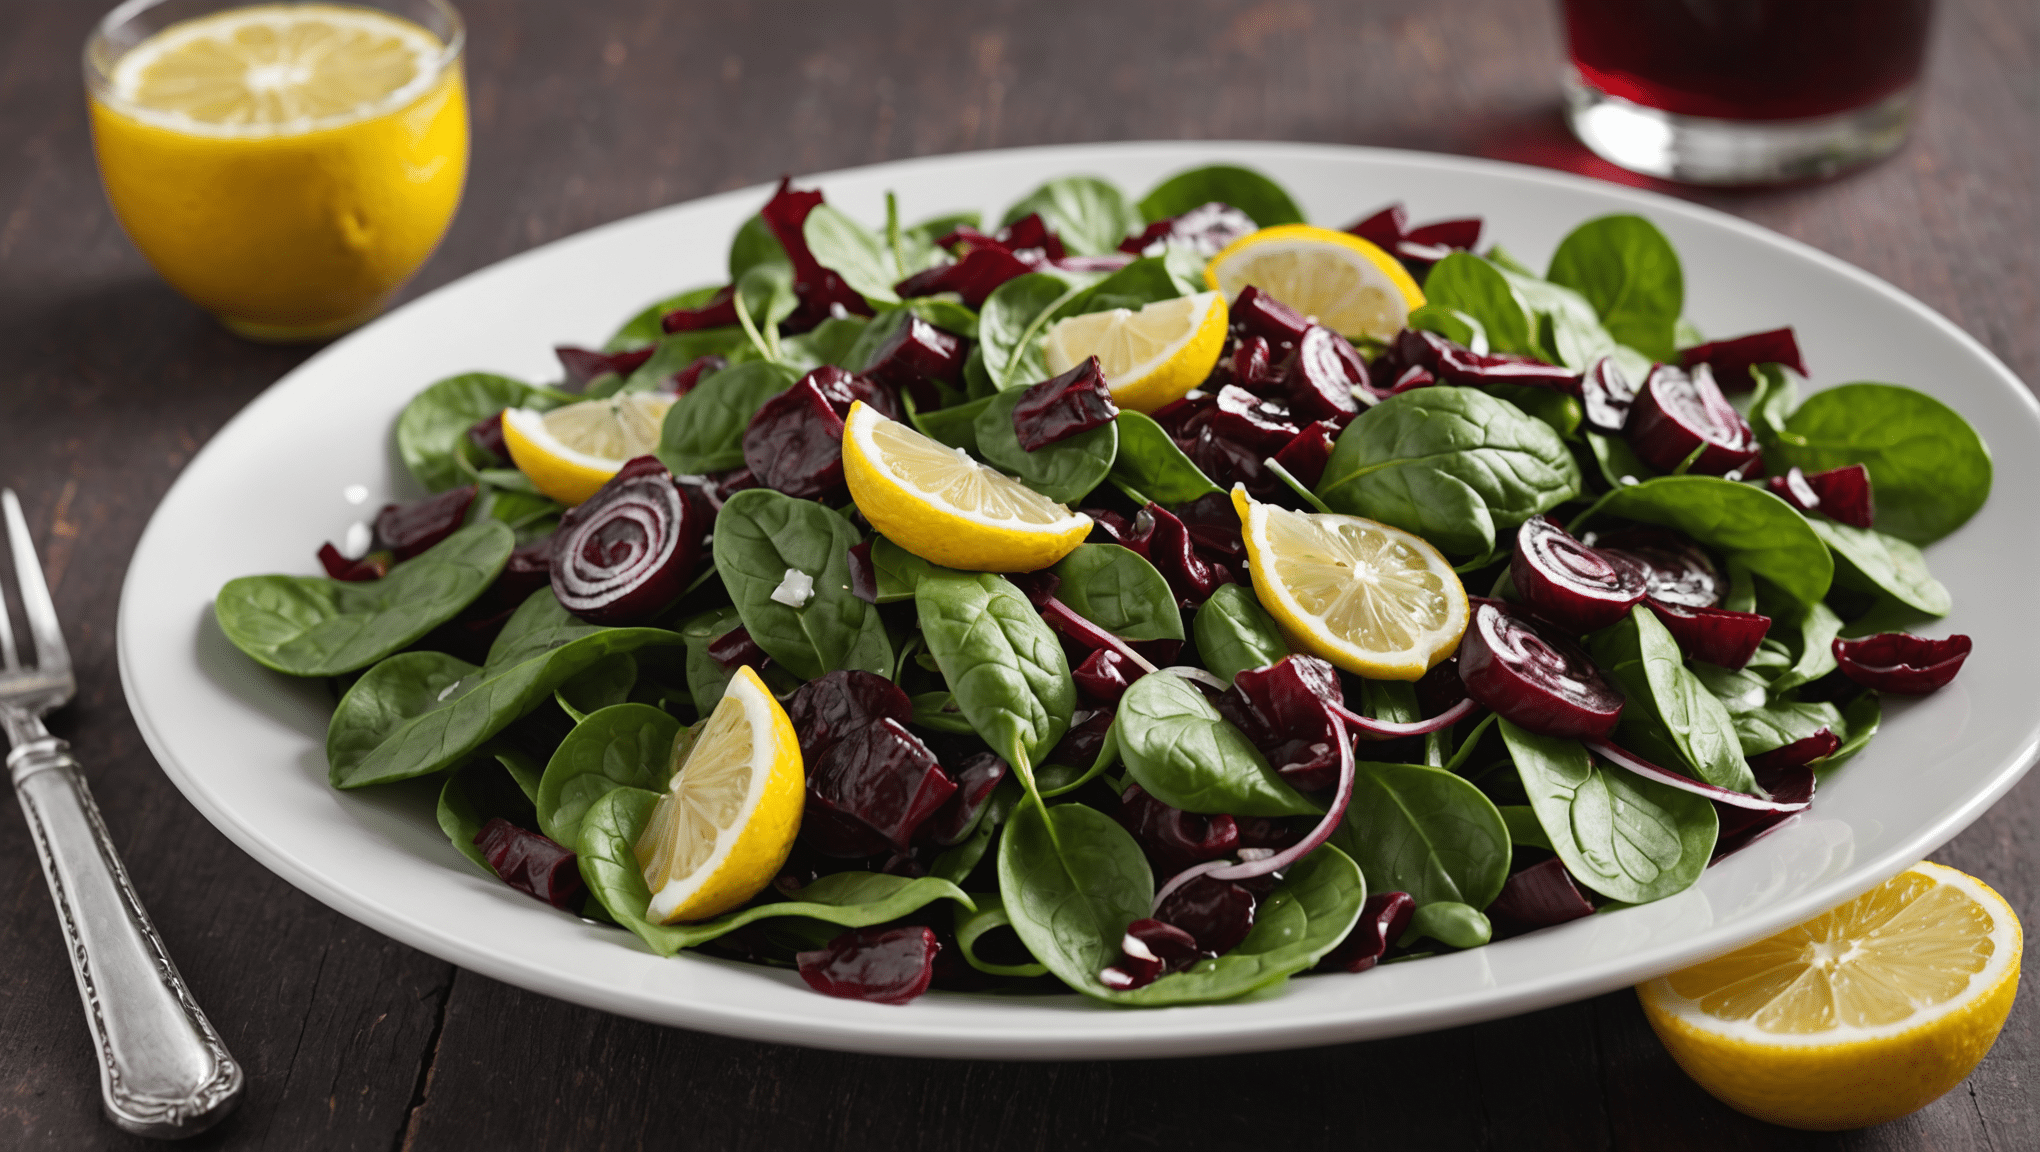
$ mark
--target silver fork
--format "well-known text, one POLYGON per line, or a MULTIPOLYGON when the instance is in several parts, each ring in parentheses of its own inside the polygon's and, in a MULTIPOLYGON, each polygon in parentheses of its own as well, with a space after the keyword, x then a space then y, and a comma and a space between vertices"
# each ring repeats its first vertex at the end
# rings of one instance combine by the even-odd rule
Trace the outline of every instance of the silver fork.
POLYGON ((68 743, 49 735, 40 718, 73 698, 75 685, 67 647, 15 492, 0 488, 0 496, 27 625, 27 635, 19 646, 4 603, 0 598, 0 723, 11 746, 6 762, 54 900, 98 1057, 103 1105, 116 1125, 135 1134, 159 1138, 187 1137, 214 1125, 238 1104, 244 1085, 244 1074, 192 997, 134 891, 68 743), (30 639, 35 659, 26 659, 30 639))

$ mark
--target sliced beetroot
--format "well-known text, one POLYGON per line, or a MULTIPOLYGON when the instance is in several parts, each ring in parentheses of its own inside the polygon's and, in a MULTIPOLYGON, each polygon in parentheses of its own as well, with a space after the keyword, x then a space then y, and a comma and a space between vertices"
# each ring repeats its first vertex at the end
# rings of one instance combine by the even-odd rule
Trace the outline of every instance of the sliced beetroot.
POLYGON ((396 559, 389 551, 371 551, 358 560, 349 560, 329 541, 321 545, 317 555, 329 578, 346 582, 363 582, 377 580, 385 576, 396 559))
POLYGON ((1748 761, 1753 771, 1758 773, 1779 772, 1786 769, 1807 766, 1834 753, 1842 744, 1841 738, 1823 725, 1811 735, 1767 752, 1748 757, 1748 761))
POLYGON ((661 319, 662 330, 669 334, 732 326, 739 324, 736 309, 734 286, 725 286, 717 291, 708 301, 697 307, 675 309, 664 314, 661 319))
POLYGON ((1327 420, 1311 423, 1273 456, 1274 461, 1305 486, 1314 489, 1321 480, 1336 442, 1338 424, 1327 420))
POLYGON ((1360 237, 1393 254, 1396 247, 1409 232, 1410 224, 1408 213, 1402 203, 1395 202, 1374 214, 1348 227, 1346 232, 1360 237))
POLYGON ((1130 660, 1115 650, 1102 648, 1094 650, 1075 667, 1072 674, 1076 687, 1089 700, 1102 705, 1116 705, 1133 680, 1143 674, 1130 660))
POLYGON ((1257 897, 1248 887, 1236 882, 1219 880, 1207 875, 1200 875, 1166 893, 1153 912, 1154 918, 1181 929, 1194 939, 1200 952, 1213 956, 1224 955, 1243 941, 1253 927, 1258 905, 1257 897))
POLYGON ((1232 374, 1230 382, 1257 394, 1263 394, 1278 384, 1279 380, 1272 362, 1269 342, 1261 336, 1249 336, 1237 342, 1226 364, 1232 374))
POLYGON ((1680 367, 1690 370, 1702 364, 1709 366, 1719 385, 1728 392, 1751 391, 1755 383, 1752 367, 1767 363, 1778 363, 1791 368, 1803 377, 1809 374, 1792 328, 1788 327, 1751 334, 1727 340, 1707 343, 1680 350, 1680 367))
POLYGON ((1665 626, 1684 653, 1694 659, 1726 668, 1741 669, 1753 657, 1772 624, 1771 618, 1758 614, 1664 603, 1653 599, 1646 601, 1651 610, 1665 626))
POLYGON ((1182 605, 1193 610, 1204 602, 1219 585, 1232 582, 1229 572, 1198 555, 1184 521, 1159 505, 1148 505, 1141 514, 1152 518, 1153 527, 1146 551, 1147 557, 1168 583, 1182 605))
POLYGON ((863 374, 894 389, 912 396, 920 410, 931 410, 939 406, 940 394, 931 384, 936 382, 960 388, 966 355, 964 339, 931 324, 917 316, 910 315, 872 356, 863 374))
POLYGON ((747 469, 765 486, 797 498, 812 499, 835 491, 844 484, 842 453, 843 418, 811 375, 763 403, 752 417, 741 440, 747 469))
POLYGON ((875 566, 871 556, 872 542, 866 541, 848 548, 847 563, 850 580, 850 592, 867 603, 878 604, 877 580, 875 566))
POLYGON ((913 704, 905 692, 885 676, 859 670, 838 670, 802 684, 786 704, 787 713, 801 746, 804 762, 815 765, 830 748, 846 735, 888 718, 904 725, 912 720, 913 704))
MULTIPOLYGON (((1483 229, 1483 217, 1468 217, 1437 221, 1410 229, 1402 237, 1401 244, 1422 248, 1452 250, 1472 250, 1477 246, 1483 229)), ((1435 260, 1443 256, 1427 256, 1423 258, 1435 260)), ((1408 257, 1410 252, 1404 251, 1398 254, 1408 257)))
POLYGON ((921 824, 942 807, 958 789, 926 744, 890 716, 843 733, 808 767, 809 794, 826 802, 834 811, 852 817, 879 835, 898 852, 906 852, 921 824))
POLYGON ((478 493, 478 486, 471 485, 453 489, 422 500, 401 505, 394 504, 384 505, 373 524, 376 548, 391 552, 398 563, 423 552, 446 539, 461 527, 478 493))
POLYGON ((1332 420, 1342 426, 1356 415, 1360 407, 1353 396, 1353 387, 1368 381, 1366 365, 1351 342, 1321 325, 1311 325, 1298 341, 1294 350, 1284 359, 1278 373, 1290 413, 1299 421, 1332 420))
POLYGON ((818 992, 835 997, 895 1005, 908 1003, 929 989, 941 947, 936 931, 925 926, 911 925, 902 927, 853 929, 832 939, 824 949, 797 953, 796 961, 801 978, 818 992))
POLYGON ((1241 846, 1238 826, 1233 816, 1193 814, 1162 803, 1131 782, 1121 795, 1116 817, 1138 843, 1157 871, 1169 875, 1200 863, 1229 856, 1241 846))
POLYGON ((1187 967, 1201 957, 1197 942, 1188 932, 1154 918, 1144 918, 1131 923, 1122 936, 1120 959, 1099 973, 1099 982, 1114 990, 1127 991, 1145 986, 1161 976, 1187 967))
POLYGON ((1426 716, 1433 716, 1446 712, 1468 698, 1464 684, 1460 676, 1457 656, 1451 656, 1434 666, 1417 681, 1415 691, 1420 709, 1426 716))
POLYGON ((1623 698, 1580 647, 1569 638, 1543 630, 1527 618, 1504 610, 1491 600, 1477 604, 1459 651, 1459 672, 1470 698, 1525 729, 1545 735, 1571 737, 1603 737, 1613 730, 1622 710, 1623 698))
POLYGON ((1069 729, 1050 752, 1046 761, 1084 770, 1095 762, 1103 748, 1114 717, 1114 709, 1109 708, 1078 708, 1074 710, 1069 729))
POLYGON ((1945 686, 1955 677, 1973 648, 1970 636, 1959 634, 1936 640, 1895 631, 1852 640, 1835 639, 1831 648, 1844 676, 1874 690, 1904 695, 1927 695, 1945 686))
POLYGON ((1634 401, 1624 430, 1627 440, 1640 458, 1660 471, 1674 472, 1698 449, 1699 454, 1688 468, 1690 473, 1721 476, 1748 471, 1761 455, 1752 429, 1721 392, 1710 369, 1704 363, 1690 373, 1669 365, 1655 365, 1634 401))
POLYGON ((1647 579, 1644 567, 1623 557, 1599 552, 1577 541, 1548 516, 1537 515, 1524 522, 1517 535, 1509 573, 1517 598, 1539 615, 1577 634, 1596 630, 1622 619, 1646 595, 1647 579))
POLYGON ((1580 375, 1564 367, 1521 356, 1475 352, 1436 333, 1408 327, 1398 334, 1394 347, 1396 362, 1402 366, 1404 376, 1413 368, 1423 368, 1445 383, 1463 386, 1502 384, 1543 387, 1578 396, 1582 388, 1580 375))
POLYGON ((1063 260, 1067 254, 1061 238, 1049 228, 1039 213, 1030 213, 1002 229, 997 237, 998 241, 1014 252, 1030 249, 1039 249, 1044 259, 1051 261, 1063 260))
POLYGON ((1772 477, 1768 482, 1770 490, 1803 512, 1818 511, 1839 522, 1862 528, 1872 527, 1874 516, 1871 479, 1865 465, 1855 464, 1809 475, 1794 466, 1784 476, 1772 477))
POLYGON ((1083 511, 1092 518, 1094 527, 1090 539, 1096 542, 1119 544, 1147 558, 1155 529, 1155 518, 1145 507, 1130 518, 1113 509, 1088 508, 1083 511))
POLYGON ((706 377, 727 367, 727 359, 719 355, 710 354, 698 357, 659 385, 658 392, 678 397, 686 395, 706 377))
POLYGON ((707 653, 717 665, 727 671, 733 671, 738 668, 748 666, 760 672, 770 663, 770 658, 741 625, 713 640, 707 648, 707 653))
POLYGON ((1510 875, 1498 897, 1484 910, 1500 935, 1516 935, 1592 915, 1595 909, 1560 860, 1555 856, 1510 875))
POLYGON ((1027 388, 1013 408, 1012 423, 1020 446, 1030 453, 1112 422, 1119 412, 1103 375, 1098 357, 1093 356, 1066 372, 1027 388))
POLYGON ((1060 588, 1062 582, 1060 576, 1049 570, 1038 570, 1034 572, 1008 574, 1007 579, 1026 596, 1037 611, 1045 610, 1049 602, 1060 588))
POLYGON ((511 887, 557 908, 568 909, 583 890, 583 884, 575 853, 539 833, 522 828, 503 818, 497 817, 488 821, 474 839, 493 870, 511 887))
POLYGON ((1194 390, 1183 398, 1157 409, 1151 416, 1172 438, 1179 442, 1194 438, 1197 430, 1216 403, 1216 387, 1212 390, 1194 390))
POLYGON ((1242 528, 1237 511, 1227 493, 1212 492, 1176 506, 1171 510, 1184 524, 1193 544, 1200 552, 1224 559, 1244 559, 1246 552, 1242 528))
POLYGON ((1700 608, 1717 607, 1726 581, 1710 556, 1701 547, 1674 531, 1655 528, 1639 528, 1601 534, 1594 538, 1594 546, 1605 555, 1618 555, 1645 567, 1648 596, 1661 603, 1700 608))
POLYGON ((566 374, 566 391, 582 392, 589 382, 602 375, 612 373, 627 377, 652 356, 655 347, 649 345, 640 349, 611 353, 570 346, 555 346, 555 352, 566 374))
POLYGON ((1297 344, 1312 325, 1301 313, 1255 287, 1250 286, 1242 290, 1231 306, 1229 316, 1234 332, 1241 338, 1259 336, 1269 343, 1272 358, 1278 361, 1286 357, 1290 348, 1297 344))
POLYGON ((903 298, 927 296, 943 292, 958 292, 966 305, 974 309, 981 308, 986 298, 999 286, 1030 271, 1030 267, 1001 247, 979 247, 971 250, 954 262, 921 271, 899 282, 894 289, 903 298))
POLYGON ((1745 847, 1781 824, 1794 813, 1809 806, 1814 798, 1817 781, 1815 772, 1804 764, 1776 767, 1759 767, 1752 761, 1757 784, 1774 800, 1786 806, 1783 810, 1754 809, 1715 802, 1719 828, 1712 861, 1716 861, 1745 847))
POLYGON ((1387 949, 1408 930, 1416 908, 1415 899, 1407 892, 1393 891, 1368 895, 1356 923, 1345 939, 1319 963, 1318 971, 1362 972, 1373 967, 1386 955, 1387 949))
POLYGON ((502 428, 501 411, 473 423, 466 432, 467 440, 488 457, 499 462, 506 462, 510 459, 502 428))
POLYGON ((1336 671, 1327 661, 1311 655, 1290 655, 1265 667, 1240 671, 1219 699, 1217 707, 1265 756, 1280 775, 1299 790, 1315 791, 1334 785, 1339 771, 1338 724, 1328 711, 1328 705, 1343 705, 1343 690, 1336 671))
POLYGON ((631 459, 587 501, 563 513, 551 557, 551 584, 563 607, 594 624, 620 625, 649 619, 679 596, 694 572, 705 531, 700 510, 655 456, 631 459))
POLYGON ((1119 244, 1119 251, 1135 255, 1159 254, 1160 248, 1151 253, 1149 249, 1159 244, 1174 244, 1208 260, 1233 242, 1257 230, 1255 222, 1245 212, 1223 203, 1214 201, 1193 208, 1177 216, 1154 222, 1138 234, 1129 237, 1119 244))
POLYGON ((1595 429, 1611 435, 1620 434, 1624 429, 1638 390, 1637 385, 1629 379, 1612 356, 1603 356, 1582 375, 1581 399, 1585 421, 1595 429))
POLYGON ((782 325, 784 331, 796 333, 808 331, 832 315, 837 307, 854 315, 872 316, 872 307, 834 271, 823 267, 810 251, 802 230, 808 214, 824 200, 819 190, 795 191, 786 176, 760 214, 785 250, 794 272, 793 289, 799 304, 782 325))
POLYGON ((947 802, 922 824, 919 831, 920 838, 938 847, 948 847, 960 842, 974 830, 993 792, 1010 772, 1006 761, 989 751, 982 751, 964 760, 948 773, 958 786, 947 802))

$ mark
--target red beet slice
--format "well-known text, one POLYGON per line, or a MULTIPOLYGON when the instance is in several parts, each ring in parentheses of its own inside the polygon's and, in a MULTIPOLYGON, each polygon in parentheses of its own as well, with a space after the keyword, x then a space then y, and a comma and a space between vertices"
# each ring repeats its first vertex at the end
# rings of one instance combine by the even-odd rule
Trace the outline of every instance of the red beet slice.
POLYGON ((1653 599, 1645 601, 1686 655, 1695 659, 1731 669, 1741 669, 1756 652, 1772 623, 1769 617, 1758 614, 1664 603, 1653 599))
POLYGON ((466 434, 469 441, 482 452, 500 462, 508 462, 510 458, 502 429, 500 411, 478 421, 469 427, 466 434))
POLYGON ((1715 802, 1719 828, 1712 861, 1717 862, 1726 856, 1740 850, 1780 825, 1795 812, 1810 806, 1816 787, 1816 775, 1809 766, 1791 765, 1775 768, 1759 767, 1753 759, 1752 764, 1758 785, 1776 800, 1789 806, 1784 810, 1761 810, 1715 802))
POLYGON ((734 286, 725 286, 700 307, 674 309, 661 317, 661 329, 667 334, 738 325, 739 321, 736 311, 734 286))
POLYGON ((966 352, 962 338, 938 328, 917 316, 910 316, 875 352, 864 370, 865 375, 898 391, 911 395, 922 410, 931 410, 939 405, 939 394, 929 382, 938 382, 956 387, 961 385, 966 352))
POLYGON ((1274 460, 1306 487, 1315 488, 1321 479, 1335 445, 1339 427, 1336 423, 1326 420, 1311 423, 1273 456, 1274 460))
POLYGON ((1809 374, 1792 328, 1788 327, 1751 334, 1727 340, 1708 343, 1681 350, 1680 367, 1690 370, 1702 364, 1710 367, 1720 386, 1727 391, 1742 392, 1752 389, 1755 383, 1752 367, 1766 363, 1778 363, 1791 368, 1803 377, 1809 374))
POLYGON ((1854 464, 1808 476, 1794 465, 1784 476, 1770 478, 1769 489, 1803 512, 1819 511, 1840 522, 1861 528, 1871 528, 1874 518, 1871 481, 1866 466, 1854 464))
POLYGON ((1112 422, 1120 411, 1112 399, 1097 356, 1090 356, 1082 363, 1064 373, 1027 388, 1015 405, 1011 419, 1019 445, 1030 453, 1112 422))
POLYGON ((1648 597, 1663 603, 1702 608, 1718 606, 1725 581, 1713 560, 1696 544, 1674 531, 1654 528, 1641 528, 1601 534, 1593 539, 1594 546, 1602 553, 1616 555, 1642 565, 1646 571, 1648 597))
POLYGON ((449 490, 426 499, 402 505, 390 504, 381 509, 374 522, 374 537, 379 550, 391 551, 396 562, 404 561, 423 552, 444 540, 460 528, 478 493, 478 486, 472 485, 449 490))
POLYGON ((649 359, 655 350, 654 346, 614 353, 605 353, 594 350, 570 346, 555 346, 555 352, 566 373, 566 391, 581 391, 596 377, 612 372, 622 376, 628 376, 649 359))
POLYGON ((1319 963, 1318 971, 1361 972, 1374 967, 1385 955, 1389 947, 1407 931, 1416 909, 1415 900, 1406 892, 1394 891, 1368 895, 1358 920, 1346 938, 1319 963))
POLYGON ((500 817, 488 821, 474 839, 493 870, 511 887, 558 908, 569 908, 582 891, 583 883, 577 864, 576 854, 541 834, 520 827, 500 817))
POLYGON ((1594 907, 1556 856, 1510 875, 1499 895, 1485 910, 1500 935, 1516 935, 1592 915, 1594 907))
POLYGON ((702 379, 729 366, 727 360, 722 356, 710 354, 699 357, 675 373, 668 380, 661 382, 658 392, 682 397, 699 384, 702 379))
POLYGON ((1078 689, 1088 699, 1102 704, 1115 705, 1134 679, 1143 674, 1130 659, 1113 649, 1101 648, 1092 651, 1073 671, 1072 675, 1078 689))
POLYGON ((1250 286, 1242 290, 1231 306, 1229 316, 1234 332, 1240 337, 1260 336, 1270 345, 1272 357, 1278 359, 1287 355, 1288 349, 1299 342, 1312 325, 1301 313, 1255 287, 1250 286))
POLYGON ((1247 936, 1254 923, 1258 902, 1253 892, 1239 883, 1217 879, 1209 875, 1199 875, 1165 893, 1154 910, 1154 917, 1187 933, 1194 939, 1200 952, 1215 956, 1229 952, 1247 936))
POLYGON ((798 333, 810 330, 841 309, 855 315, 869 316, 874 313, 861 294, 848 286, 837 273, 822 266, 808 248, 803 229, 806 217, 824 198, 819 190, 796 191, 791 188, 790 177, 784 177, 774 195, 759 213, 785 250, 794 270, 793 290, 800 303, 782 325, 783 331, 798 333))
POLYGON ((1161 976, 1187 967, 1201 956, 1196 940, 1188 932, 1154 918, 1143 918, 1130 924, 1122 937, 1120 959, 1099 973, 1099 981, 1110 989, 1126 991, 1145 986, 1161 976))
POLYGON ((899 852, 906 852, 921 824, 943 807, 958 788, 926 745, 896 720, 889 717, 842 734, 808 769, 808 792, 837 811, 864 824, 899 852))
POLYGON ((1343 706, 1343 691, 1335 669, 1326 661, 1311 655, 1290 655, 1264 668, 1241 670, 1218 700, 1218 710, 1245 734, 1283 778, 1302 791, 1315 791, 1334 785, 1339 770, 1338 725, 1326 706, 1343 706))
POLYGON ((996 239, 1015 253, 1031 249, 1040 250, 1043 258, 1050 261, 1065 259, 1066 250, 1059 236, 1048 228, 1039 213, 1030 213, 1002 229, 996 239))
POLYGON ((1551 736, 1598 737, 1611 733, 1622 711, 1623 697, 1579 646, 1568 638, 1542 630, 1527 618, 1504 610, 1493 601, 1478 603, 1459 650, 1459 671, 1469 697, 1529 731, 1551 736))
POLYGON ((707 650, 708 655, 723 669, 732 671, 740 667, 748 666, 760 671, 770 663, 770 658, 743 627, 738 626, 711 642, 707 650))
POLYGON ((1593 364, 1583 376, 1581 397, 1585 421, 1598 430, 1613 435, 1623 431, 1637 394, 1637 387, 1621 369, 1613 357, 1602 357, 1593 364))
POLYGON ((857 670, 839 670, 803 684, 786 704, 788 716, 801 746, 805 764, 815 764, 844 736, 888 718, 904 725, 912 720, 913 704, 907 694, 892 681, 878 674, 857 670))
POLYGON ((1191 608, 1201 605, 1220 584, 1233 582, 1230 575, 1198 555, 1187 527, 1180 518, 1158 505, 1150 504, 1141 513, 1152 518, 1153 526, 1145 554, 1167 581, 1180 602, 1191 608))
POLYGON ((955 262, 924 270, 896 284, 895 291, 904 298, 927 296, 942 292, 958 292, 966 305, 974 309, 981 308, 986 298, 998 287, 1008 281, 1028 273, 1031 269, 1002 248, 983 247, 972 249, 955 262))
POLYGON ((877 580, 875 566, 871 556, 872 542, 866 541, 848 548, 847 563, 850 579, 850 589, 852 594, 869 603, 878 604, 877 580))
POLYGON ((1358 414, 1359 406, 1352 393, 1353 386, 1367 382, 1367 367, 1352 344, 1324 326, 1310 325, 1280 367, 1279 377, 1289 410, 1300 420, 1333 420, 1341 427, 1358 414))
POLYGON ((1174 808, 1149 795, 1137 785, 1129 783, 1121 796, 1116 818, 1131 834, 1156 869, 1164 874, 1173 874, 1196 864, 1232 855, 1240 846, 1239 828, 1234 817, 1227 815, 1198 815, 1174 808))
POLYGON ((1279 382, 1271 361, 1271 349, 1268 341, 1260 336, 1249 336, 1237 341, 1228 363, 1232 377, 1230 382, 1258 394, 1264 393, 1279 382))
POLYGON ((1895 631, 1853 640, 1836 639, 1831 648, 1845 677, 1878 691, 1907 695, 1927 695, 1945 686, 1958 674, 1973 646, 1969 636, 1958 634, 1935 640, 1895 631))
POLYGON ((1421 367, 1446 383, 1464 386, 1503 384, 1543 387, 1576 395, 1581 392, 1581 377, 1567 368, 1520 356, 1477 353, 1436 333, 1407 327, 1396 337, 1395 354, 1406 376, 1409 369, 1421 367))
POLYGON ((833 938, 824 949, 796 954, 799 974, 809 986, 826 995, 894 1005, 909 1003, 927 990, 934 974, 936 959, 941 947, 934 929, 911 924, 903 927, 855 929, 833 938))
POLYGON ((1647 579, 1644 567, 1623 557, 1599 552, 1578 542, 1550 517, 1538 514, 1524 523, 1518 533, 1509 572, 1517 597, 1538 614, 1578 634, 1606 627, 1623 618, 1646 593, 1647 579))
POLYGON ((617 626, 649 619, 679 596, 694 572, 704 531, 698 508, 655 456, 631 459, 587 501, 563 514, 551 558, 551 584, 562 606, 592 623, 617 626))
POLYGON ((1410 226, 1408 214, 1402 203, 1395 202, 1374 214, 1348 227, 1346 232, 1360 237, 1393 254, 1396 246, 1407 235, 1410 226))
POLYGON ((983 751, 965 760, 950 774, 958 788, 945 804, 924 822, 920 829, 921 838, 939 847, 948 847, 960 842, 974 829, 993 792, 1008 774, 1008 764, 991 751, 983 751))
POLYGON ((1625 425, 1628 441, 1641 459, 1664 472, 1674 472, 1697 448, 1700 453, 1688 469, 1690 473, 1719 476, 1748 471, 1761 455, 1754 434, 1745 419, 1729 404, 1707 366, 1701 364, 1692 373, 1667 365, 1656 365, 1637 396, 1625 425))
POLYGON ((1477 246, 1483 227, 1483 217, 1470 217, 1437 221, 1408 230, 1401 239, 1405 244, 1449 250, 1471 250, 1477 246))
POLYGON ((1760 773, 1781 771, 1790 768, 1802 767, 1827 757, 1839 748, 1842 742, 1838 736, 1824 726, 1811 735, 1770 751, 1749 757, 1748 762, 1754 772, 1760 773))
POLYGON ((395 559, 389 551, 372 551, 358 560, 349 561, 332 543, 321 544, 317 556, 330 579, 348 582, 363 582, 377 580, 385 576, 395 559))

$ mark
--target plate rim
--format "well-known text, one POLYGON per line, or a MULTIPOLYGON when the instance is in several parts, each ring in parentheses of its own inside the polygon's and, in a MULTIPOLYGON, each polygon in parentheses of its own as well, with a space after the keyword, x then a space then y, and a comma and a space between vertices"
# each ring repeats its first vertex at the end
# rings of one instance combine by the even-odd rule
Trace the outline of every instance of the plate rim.
MULTIPOLYGON (((1129 1012, 1092 1005, 1074 994, 1052 998, 1058 1008, 1077 1001, 1088 1011, 1112 1012, 1128 1026, 1108 1034, 1058 1024, 1056 1012, 1028 1022, 1025 1035, 987 1038, 979 1027, 895 1016, 847 1021, 818 1016, 790 1022, 779 1012, 677 998, 590 980, 519 956, 487 951, 453 932, 385 908, 296 861, 261 831, 233 819, 177 757, 140 702, 131 638, 140 560, 165 531, 163 513, 215 446, 280 398, 284 385, 409 311, 451 292, 655 216, 769 195, 770 181, 646 210, 561 237, 466 272, 321 349, 260 392, 218 429, 183 468, 151 513, 123 576, 116 625, 117 658, 124 697, 147 747, 181 794, 222 834, 288 883, 358 923, 450 963, 538 993, 640 1020, 756 1040, 871 1053, 963 1058, 1047 1059, 1185 1056, 1284 1049, 1402 1035, 1514 1015, 1603 993, 1710 956, 1773 933, 1880 883, 1938 848, 1966 828, 2024 777, 2040 749, 2040 717, 1984 787, 1875 856, 1730 926, 1717 923, 1684 941, 1654 948, 1642 969, 1631 954, 1616 955, 1585 971, 1547 973, 1483 995, 1392 1014, 1350 1013, 1319 1021, 1283 1022, 1278 1030, 1250 1015, 1219 1015, 1233 1004, 1129 1012), (1187 1013, 1213 1013, 1209 1023, 1194 1034, 1158 1025, 1187 1013)), ((1147 140, 1040 145, 946 153, 842 168, 800 177, 810 187, 884 170, 905 174, 966 160, 1053 155, 1057 164, 1075 167, 1091 156, 1135 152, 1182 156, 1185 164, 1293 156, 1317 159, 1354 159, 1448 172, 1489 174, 1630 201, 1639 207, 1738 232, 1873 291, 1954 339, 2019 399, 2029 419, 2040 425, 2040 400, 1986 346, 1940 313, 1884 279, 1801 241, 1728 213, 1657 191, 1507 161, 1371 146, 1272 141, 1147 140)), ((735 962, 689 955, 683 960, 721 965, 735 962)), ((1509 946, 1507 940, 1459 957, 1509 946)))

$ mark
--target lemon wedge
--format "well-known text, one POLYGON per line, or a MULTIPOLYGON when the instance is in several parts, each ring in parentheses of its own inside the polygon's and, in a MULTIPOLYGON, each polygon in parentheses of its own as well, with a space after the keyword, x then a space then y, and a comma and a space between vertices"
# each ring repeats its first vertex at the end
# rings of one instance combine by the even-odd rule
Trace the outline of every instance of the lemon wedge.
POLYGON ((1294 647, 1368 678, 1414 681, 1455 650, 1470 618, 1466 593, 1450 562, 1420 537, 1381 523, 1350 515, 1301 513, 1251 500, 1238 484, 1232 494, 1243 527, 1255 593, 1294 647))
POLYGON ((410 22, 364 8, 314 4, 269 4, 235 8, 173 25, 120 58, 109 77, 114 95, 134 108, 180 129, 211 135, 273 135, 333 127, 407 103, 436 81, 443 44, 427 30, 410 22))
POLYGON ((543 494, 571 507, 588 499, 632 458, 654 453, 659 445, 664 418, 676 399, 671 396, 634 393, 570 404, 544 413, 530 408, 507 409, 502 416, 504 440, 514 463, 543 494))
POLYGON ((2012 907, 1976 878, 1938 864, 1922 863, 1834 910, 1743 949, 1637 987, 1646 1016, 1675 1061, 1703 1088, 1733 1108, 1771 1123, 1812 1130, 1839 1130, 1881 1123, 1917 1111, 1964 1080, 1991 1047, 2011 1008, 2019 980, 2022 932, 2012 907))
POLYGON ((843 454, 846 481, 858 510, 879 532, 909 552, 934 563, 959 569, 996 572, 1026 572, 1048 567, 1070 553, 1090 533, 1091 519, 1031 490, 1018 481, 877 412, 860 401, 853 404, 845 424, 843 454))
POLYGON ((1214 291, 1147 304, 1137 312, 1123 308, 1068 317, 1050 326, 1043 349, 1049 372, 1060 376, 1094 354, 1117 406, 1149 413, 1180 398, 1211 375, 1224 343, 1229 316, 1224 296, 1214 291))
POLYGON ((742 905, 769 884, 787 858, 801 821, 805 792, 803 761, 790 718, 749 665, 739 668, 658 803, 633 850, 652 896, 646 918, 660 924, 709 918, 742 905))
POLYGON ((1250 285, 1344 336, 1390 340, 1406 326, 1410 311, 1423 306, 1426 297, 1397 259, 1370 242, 1350 234, 1307 225, 1286 225, 1253 232, 1225 248, 1206 266, 1206 281, 1231 301, 1250 285))

